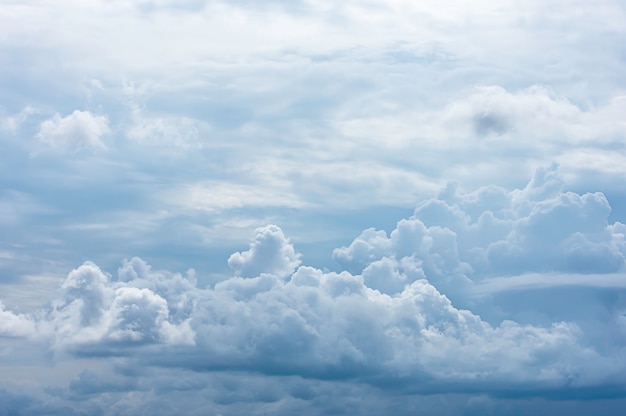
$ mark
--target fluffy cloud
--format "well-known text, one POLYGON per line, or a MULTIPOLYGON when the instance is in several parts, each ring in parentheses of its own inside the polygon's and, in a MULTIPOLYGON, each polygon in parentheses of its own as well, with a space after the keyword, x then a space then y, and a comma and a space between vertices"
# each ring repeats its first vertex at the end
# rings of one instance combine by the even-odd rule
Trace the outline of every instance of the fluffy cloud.
MULTIPOLYGON (((140 345, 146 343, 193 344, 193 334, 187 321, 170 317, 170 309, 166 299, 149 288, 140 279, 123 284, 114 282, 93 263, 88 262, 70 272, 62 287, 62 297, 52 302, 43 319, 37 322, 41 329, 50 333, 56 350, 65 348, 97 352, 102 348, 114 348, 126 345, 140 345)), ((126 262, 120 273, 121 277, 128 279, 133 264, 139 269, 144 266, 140 260, 134 259, 131 264, 126 262)))
POLYGON ((580 194, 563 191, 563 183, 558 174, 556 164, 547 169, 541 168, 525 188, 512 191, 493 186, 484 187, 470 194, 459 194, 454 185, 449 185, 438 198, 421 202, 410 219, 400 221, 388 237, 385 231, 366 230, 347 247, 336 249, 333 254, 334 259, 349 270, 357 273, 383 259, 395 262, 411 270, 415 280, 425 274, 431 281, 443 284, 442 288, 448 288, 454 276, 458 278, 455 284, 464 281, 466 277, 476 280, 495 275, 512 275, 530 272, 556 272, 603 273, 624 271, 624 237, 620 230, 624 227, 622 223, 609 224, 608 219, 611 209, 603 193, 580 194))
MULTIPOLYGON (((7 317, 5 335, 25 335, 29 327, 36 326, 47 334, 56 351, 64 350, 80 355, 126 355, 153 366, 174 365, 192 369, 254 371, 270 374, 287 374, 326 379, 373 378, 370 382, 376 384, 392 380, 403 383, 421 379, 425 389, 435 389, 437 383, 469 381, 489 384, 506 378, 508 388, 531 381, 554 386, 574 377, 583 385, 589 381, 580 375, 585 372, 587 359, 598 359, 595 352, 579 345, 579 332, 574 324, 559 323, 547 328, 524 326, 508 321, 494 328, 469 311, 457 309, 425 279, 414 281, 393 297, 367 287, 362 276, 347 273, 326 273, 310 267, 300 267, 287 281, 268 274, 244 279, 235 277, 219 283, 212 289, 201 290, 192 286, 175 284, 177 295, 194 299, 184 321, 173 317, 166 298, 145 287, 145 282, 158 280, 158 276, 140 275, 150 269, 141 260, 134 259, 122 268, 119 281, 113 281, 91 262, 71 271, 63 285, 62 297, 53 302, 45 314, 31 320, 5 311, 7 317), (136 348, 159 343, 163 348, 136 354, 136 348), (182 356, 170 355, 167 347, 185 351, 182 356), (139 275, 127 281, 131 269, 139 275)), ((156 289, 166 296, 168 291, 156 289)), ((283 247, 274 247, 277 254, 283 247)))
POLYGON ((35 326, 33 321, 29 319, 26 315, 14 313, 6 310, 4 305, 0 301, 0 337, 23 337, 31 335, 35 333, 35 326))
POLYGON ((300 263, 299 256, 294 249, 279 227, 272 225, 264 227, 257 229, 255 239, 248 251, 234 253, 228 258, 228 263, 238 276, 247 277, 253 277, 263 273, 273 274, 279 277, 284 277, 289 276, 300 263))
MULTIPOLYGON (((250 369, 269 373, 303 375, 322 378, 341 379, 356 377, 375 383, 422 381, 424 389, 435 388, 437 382, 471 380, 477 384, 508 380, 509 387, 532 380, 555 386, 569 378, 576 378, 587 369, 569 362, 576 357, 584 362, 596 356, 595 352, 579 345, 579 334, 575 325, 559 323, 547 328, 523 326, 508 321, 494 328, 469 311, 456 309, 449 300, 425 280, 418 280, 408 285, 396 296, 389 296, 365 286, 363 277, 346 273, 326 273, 310 267, 300 267, 287 282, 262 276, 249 280, 227 281, 218 284, 199 305, 201 311, 195 324, 200 348, 211 353, 204 356, 206 367, 239 370, 250 369)), ((194 357, 187 365, 200 365, 202 358, 194 357)))
POLYGON ((41 142, 53 149, 74 152, 85 149, 88 150, 104 150, 107 148, 102 139, 106 134, 110 133, 108 118, 102 115, 95 115, 88 111, 77 110, 62 118, 58 113, 41 124, 37 137, 41 142))
MULTIPOLYGON (((401 394, 482 393, 495 397, 512 395, 568 397, 604 386, 615 388, 623 384, 624 352, 619 340, 626 339, 625 305, 617 299, 610 306, 610 315, 590 315, 590 319, 604 319, 600 333, 587 320, 553 321, 543 324, 520 323, 507 318, 489 322, 473 311, 455 305, 455 298, 468 305, 474 286, 489 276, 548 270, 605 273, 623 269, 626 226, 620 223, 608 224, 609 205, 601 193, 578 194, 566 191, 555 166, 539 170, 526 188, 509 191, 491 186, 464 195, 451 184, 437 198, 420 203, 412 217, 399 221, 391 233, 368 228, 348 246, 336 249, 332 256, 347 270, 335 272, 300 265, 299 254, 277 225, 259 228, 248 250, 232 254, 227 262, 236 274, 206 288, 198 287, 193 269, 182 275, 154 269, 137 256, 123 262, 114 278, 89 261, 69 273, 56 299, 40 311, 26 316, 1 308, 0 336, 45 341, 61 361, 76 357, 118 357, 120 367, 111 374, 84 372, 64 390, 55 390, 58 397, 89 399, 102 393, 124 395, 126 390, 144 392, 153 389, 158 380, 134 375, 140 368, 163 372, 192 370, 196 373, 253 373, 273 377, 293 377, 319 383, 357 381, 374 389, 385 389, 392 384, 401 394)), ((280 401, 301 393, 273 391, 271 401, 280 401)), ((182 389, 206 390, 207 381, 193 381, 182 389)))

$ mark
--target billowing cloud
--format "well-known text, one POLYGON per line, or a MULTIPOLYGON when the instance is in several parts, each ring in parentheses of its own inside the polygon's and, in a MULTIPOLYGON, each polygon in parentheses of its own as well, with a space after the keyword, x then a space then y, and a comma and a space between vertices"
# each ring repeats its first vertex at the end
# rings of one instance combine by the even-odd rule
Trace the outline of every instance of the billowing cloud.
POLYGON ((335 249, 333 258, 351 271, 358 272, 383 258, 408 265, 409 270, 419 269, 417 276, 425 274, 430 280, 443 279, 449 284, 453 276, 470 277, 473 281, 495 275, 513 275, 528 272, 567 272, 600 273, 625 271, 625 256, 622 223, 609 224, 610 205, 602 193, 579 194, 562 190, 563 184, 554 165, 547 169, 539 169, 533 179, 524 189, 511 191, 492 186, 485 187, 468 194, 460 194, 452 184, 442 192, 439 198, 425 201, 419 204, 411 218, 401 221, 388 237, 385 231, 367 230, 346 247, 335 249))
POLYGON ((238 276, 247 277, 253 277, 263 273, 273 274, 279 277, 284 277, 289 276, 300 263, 299 259, 300 255, 296 253, 293 247, 280 228, 273 225, 256 229, 255 241, 251 245, 249 251, 234 253, 229 257, 228 263, 238 276))
MULTIPOLYGON (((219 283, 212 289, 202 290, 186 284, 179 284, 176 296, 194 299, 182 317, 177 308, 185 309, 184 302, 169 304, 167 285, 151 291, 144 282, 156 282, 160 277, 140 274, 150 269, 140 259, 134 259, 120 270, 121 280, 113 281, 92 263, 86 263, 69 274, 63 285, 62 298, 52 302, 49 310, 32 321, 7 311, 9 336, 26 335, 28 325, 47 331, 52 346, 80 355, 127 355, 151 365, 176 365, 191 369, 254 371, 305 376, 324 379, 372 378, 371 383, 423 381, 430 388, 436 388, 431 383, 472 381, 476 383, 490 383, 506 378, 508 388, 531 381, 553 386, 571 378, 580 378, 586 367, 577 361, 595 357, 595 352, 578 344, 580 335, 574 324, 558 323, 548 328, 534 328, 507 321, 494 328, 469 311, 456 309, 449 300, 424 279, 414 281, 393 297, 367 287, 362 276, 347 273, 328 273, 309 267, 301 267, 286 281, 267 273, 245 279, 235 277, 219 283), (162 343, 161 351, 147 350, 137 355, 136 348, 162 343), (168 347, 182 349, 184 355, 168 354, 168 347), (127 280, 134 271, 138 277, 127 280)), ((279 255, 284 247, 274 246, 266 254, 279 255)), ((578 382, 584 384, 590 381, 583 377, 578 382)))
POLYGON ((33 321, 29 319, 26 315, 14 313, 6 310, 4 305, 0 301, 0 336, 5 337, 23 337, 35 334, 35 326, 33 321))
MULTIPOLYGON (((43 312, 45 317, 37 323, 42 331, 47 331, 51 334, 54 348, 66 348, 98 352, 102 348, 115 348, 126 345, 136 345, 158 343, 186 344, 193 343, 193 335, 186 320, 172 321, 167 300, 146 286, 141 279, 124 284, 114 282, 93 263, 88 262, 69 273, 62 287, 62 296, 51 303, 49 309, 43 312)), ((127 279, 130 273, 129 268, 146 266, 138 259, 133 259, 131 264, 126 263, 120 271, 120 278, 127 279)))
POLYGON ((102 140, 104 136, 110 132, 108 117, 101 115, 95 115, 88 111, 75 110, 70 114, 64 117, 57 113, 51 118, 41 123, 37 138, 46 145, 56 150, 75 152, 82 150, 104 150, 107 148, 102 140))
MULTIPOLYGON (((490 186, 465 195, 449 185, 438 198, 420 204, 411 218, 400 221, 388 237, 384 231, 366 230, 347 247, 336 249, 333 256, 348 271, 332 272, 300 265, 299 254, 277 225, 259 228, 249 250, 232 254, 227 263, 236 273, 208 288, 198 287, 193 270, 184 275, 155 271, 139 257, 124 261, 115 279, 89 261, 68 274, 58 298, 36 315, 20 315, 3 309, 3 336, 45 338, 56 352, 66 351, 77 356, 122 356, 141 366, 174 367, 198 371, 239 371, 327 380, 357 380, 380 389, 391 383, 412 392, 481 392, 502 396, 514 391, 547 396, 624 382, 618 374, 625 366, 620 346, 605 348, 611 337, 591 338, 576 322, 557 321, 541 326, 503 320, 493 325, 471 311, 455 306, 446 293, 455 298, 472 296, 472 285, 496 273, 512 275, 531 271, 624 272, 624 224, 607 224, 608 204, 602 194, 564 192, 555 166, 539 170, 526 188, 510 191, 490 186)), ((626 335, 623 317, 617 302, 611 328, 626 335)))

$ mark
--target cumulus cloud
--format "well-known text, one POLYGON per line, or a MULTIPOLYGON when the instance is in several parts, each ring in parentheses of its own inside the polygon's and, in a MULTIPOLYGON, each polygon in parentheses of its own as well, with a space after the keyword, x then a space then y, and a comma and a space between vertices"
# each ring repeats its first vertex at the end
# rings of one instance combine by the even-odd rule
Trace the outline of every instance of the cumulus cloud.
POLYGON ((250 246, 250 250, 243 252, 238 252, 231 255, 228 260, 228 264, 235 272, 238 276, 247 277, 253 277, 263 273, 273 274, 279 277, 285 277, 291 274, 300 263, 299 255, 289 241, 284 235, 281 229, 274 225, 269 225, 256 230, 255 240, 250 246))
MULTIPOLYGON (((307 380, 302 391, 266 390, 266 401, 285 404, 285 398, 310 397, 315 384, 357 382, 364 388, 384 390, 393 385, 397 394, 483 393, 493 397, 523 396, 570 397, 610 385, 614 395, 621 397, 626 365, 622 340, 626 338, 625 303, 618 298, 601 305, 606 312, 579 319, 521 322, 505 317, 487 320, 478 313, 465 308, 477 285, 494 275, 515 275, 514 280, 524 280, 518 273, 533 270, 530 285, 556 271, 577 273, 578 278, 623 270, 626 225, 606 222, 611 208, 602 194, 567 192, 555 165, 539 170, 525 188, 511 190, 490 186, 466 194, 450 183, 437 197, 420 203, 411 217, 399 221, 391 233, 368 228, 349 245, 335 250, 332 256, 344 269, 336 272, 301 265, 299 252, 276 224, 258 228, 248 250, 232 254, 227 261, 235 274, 208 287, 199 287, 193 269, 184 274, 155 270, 138 256, 123 261, 114 277, 104 272, 90 261, 69 272, 56 297, 40 311, 26 315, 0 308, 0 337, 46 344, 60 361, 78 357, 117 359, 113 372, 83 371, 65 388, 50 391, 56 398, 86 401, 105 393, 127 401, 126 390, 147 394, 172 379, 141 375, 191 371, 196 375, 183 384, 177 374, 181 391, 215 391, 201 374, 251 374, 307 380)), ((234 397, 234 401, 265 399, 234 397)))
POLYGON ((64 117, 57 113, 51 118, 41 123, 37 137, 42 143, 56 150, 75 152, 82 150, 106 150, 107 148, 105 144, 102 140, 104 136, 110 133, 109 122, 107 117, 103 115, 95 115, 88 111, 75 110, 70 114, 64 117))
MULTIPOLYGON (((194 299, 183 320, 171 313, 166 290, 154 291, 145 287, 147 281, 159 281, 159 275, 138 277, 149 269, 139 258, 121 267, 122 279, 113 280, 92 263, 86 263, 70 273, 63 285, 62 297, 54 301, 44 315, 28 319, 3 311, 10 319, 3 325, 10 330, 18 324, 36 326, 45 331, 54 349, 81 355, 127 355, 152 366, 173 365, 191 369, 253 371, 340 380, 374 376, 370 383, 423 381, 428 388, 436 388, 426 380, 457 382, 468 380, 485 384, 506 379, 509 386, 532 381, 554 385, 573 377, 578 379, 587 368, 575 360, 597 359, 594 351, 580 345, 579 332, 574 324, 558 323, 546 328, 523 326, 507 320, 494 328, 469 311, 455 308, 448 299, 424 279, 414 281, 393 297, 369 288, 362 276, 348 273, 329 273, 310 267, 301 267, 286 280, 267 274, 246 278, 231 278, 217 284, 214 289, 199 289, 194 286, 175 284, 177 295, 194 299), (163 348, 135 354, 136 347, 160 344, 163 348), (184 351, 184 355, 168 354, 168 347, 184 351), (131 267, 139 276, 127 281, 131 267)), ((5 335, 19 336, 27 333, 5 330, 5 335)), ((589 382, 582 376, 580 383, 589 382)), ((274 247, 277 254, 282 247, 274 247)))
MULTIPOLYGON (((251 288, 248 280, 228 281, 216 285, 215 290, 207 293, 207 301, 199 303, 202 312, 198 314, 197 330, 200 348, 212 352, 204 357, 207 368, 249 369, 270 373, 304 375, 325 379, 372 378, 373 383, 421 381, 428 388, 434 388, 428 380, 473 380, 476 384, 505 380, 512 385, 530 380, 547 384, 558 383, 585 372, 586 368, 570 365, 569 358, 595 359, 595 353, 579 345, 579 332, 574 324, 559 323, 547 328, 524 326, 508 321, 494 328, 469 311, 456 309, 448 299, 425 280, 418 280, 408 285, 396 296, 389 296, 366 286, 362 277, 348 273, 326 273, 310 267, 300 267, 287 283, 275 278, 268 283, 251 288)), ((194 364, 203 358, 193 357, 194 364)), ((267 279, 261 276, 251 280, 267 279)))
POLYGON ((35 334, 35 324, 28 316, 21 314, 17 314, 6 310, 4 305, 0 301, 0 337, 27 337, 35 334))
MULTIPOLYGON (((546 325, 529 325, 505 319, 491 324, 471 311, 457 307, 451 300, 470 292, 473 282, 495 273, 549 270, 611 272, 624 267, 624 224, 607 225, 608 204, 602 194, 578 194, 564 191, 556 166, 539 170, 526 188, 509 191, 491 186, 463 195, 451 184, 437 199, 421 202, 412 218, 401 220, 390 233, 367 229, 348 246, 336 249, 333 256, 347 271, 332 272, 301 265, 298 252, 276 224, 258 228, 249 250, 232 254, 227 262, 236 274, 207 288, 198 288, 193 270, 184 275, 154 270, 141 258, 125 259, 114 278, 89 261, 69 273, 58 297, 39 313, 28 317, 2 309, 2 335, 29 337, 36 329, 55 351, 86 356, 123 356, 148 366, 168 366, 207 371, 246 371, 330 380, 358 379, 377 387, 392 383, 423 392, 452 390, 460 392, 483 391, 492 393, 520 389, 552 391, 585 388, 614 380, 625 362, 617 357, 622 348, 601 348, 603 341, 592 341, 575 321, 556 321, 546 325)), ((611 326, 617 331, 624 331, 623 316, 616 311, 611 326)))
MULTIPOLYGON (((185 344, 193 343, 193 334, 187 320, 171 317, 167 299, 147 287, 141 279, 124 282, 115 282, 97 266, 89 261, 78 268, 70 272, 62 286, 62 296, 52 302, 44 317, 39 323, 42 329, 50 332, 55 349, 78 349, 83 348, 87 351, 98 351, 108 345, 112 348, 127 345, 136 345, 158 343, 185 344)), ((122 278, 127 279, 133 266, 139 268, 143 266, 141 261, 134 259, 131 264, 126 262, 121 270, 122 278)), ((152 282, 159 281, 157 276, 152 282)))
POLYGON ((346 247, 335 249, 332 256, 338 263, 352 271, 359 273, 374 262, 386 259, 417 271, 416 279, 424 273, 431 281, 449 288, 454 276, 456 280, 455 285, 468 279, 476 280, 495 275, 512 275, 529 272, 556 272, 601 273, 624 271, 624 242, 621 223, 608 224, 610 205, 602 193, 579 194, 563 190, 564 185, 555 164, 548 168, 540 168, 525 188, 510 191, 494 186, 483 187, 469 194, 460 194, 452 183, 436 199, 426 200, 419 204, 411 218, 399 222, 388 237, 385 231, 368 229, 346 247))

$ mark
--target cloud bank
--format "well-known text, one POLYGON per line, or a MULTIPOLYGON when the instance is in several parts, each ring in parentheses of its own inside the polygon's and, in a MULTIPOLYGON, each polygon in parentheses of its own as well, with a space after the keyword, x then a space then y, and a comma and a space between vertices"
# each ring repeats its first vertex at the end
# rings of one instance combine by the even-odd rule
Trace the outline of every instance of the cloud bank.
MULTIPOLYGON (((137 256, 125 261, 113 277, 89 261, 69 273, 53 301, 33 314, 20 314, 1 308, 0 336, 20 339, 27 343, 46 343, 57 360, 115 358, 121 367, 112 374, 85 373, 64 394, 78 394, 76 388, 93 390, 88 397, 116 388, 127 393, 153 387, 107 382, 107 377, 117 377, 121 383, 131 383, 125 372, 151 368, 160 373, 187 370, 202 374, 258 374, 270 377, 292 377, 312 383, 357 383, 375 389, 395 389, 397 394, 484 394, 495 397, 571 398, 604 387, 612 397, 623 397, 624 347, 613 338, 591 336, 574 321, 558 321, 543 325, 526 324, 507 319, 491 324, 469 309, 457 307, 451 299, 471 305, 474 287, 492 276, 515 276, 530 272, 566 272, 620 275, 624 279, 625 224, 606 222, 611 208, 602 194, 565 192, 555 165, 537 172, 526 188, 509 191, 491 185, 467 194, 459 193, 453 184, 445 188, 438 198, 420 203, 411 218, 400 220, 390 233, 368 228, 348 246, 335 249, 332 256, 344 270, 333 272, 302 265, 293 245, 276 224, 258 228, 248 251, 236 252, 227 260, 235 275, 208 287, 199 287, 192 269, 186 275, 154 270, 137 256)), ((626 338, 625 298, 613 306, 612 329, 626 338)), ((207 387, 191 385, 190 390, 207 387)))

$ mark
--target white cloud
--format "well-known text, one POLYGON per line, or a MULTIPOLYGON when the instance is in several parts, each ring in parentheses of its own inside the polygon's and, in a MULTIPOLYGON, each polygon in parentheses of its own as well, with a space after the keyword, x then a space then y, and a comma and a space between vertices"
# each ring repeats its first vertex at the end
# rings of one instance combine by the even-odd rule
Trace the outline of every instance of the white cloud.
POLYGON ((231 255, 228 260, 228 265, 235 271, 236 275, 246 277, 253 277, 263 273, 273 274, 279 277, 287 277, 300 265, 299 254, 295 252, 293 247, 280 228, 274 225, 270 225, 256 230, 255 240, 250 246, 250 250, 243 252, 238 252, 231 255))
POLYGON ((509 91, 500 86, 476 86, 464 96, 458 98, 443 108, 393 111, 383 111, 381 116, 368 114, 352 119, 348 118, 338 121, 337 129, 347 136, 362 143, 372 144, 387 138, 384 142, 386 151, 410 148, 436 150, 448 150, 451 144, 458 150, 466 151, 479 146, 481 151, 486 151, 485 144, 507 151, 514 149, 549 152, 553 157, 560 154, 563 149, 554 146, 575 147, 580 146, 616 144, 626 132, 626 125, 619 116, 623 111, 625 100, 623 96, 613 96, 610 102, 598 107, 584 108, 544 87, 537 85, 516 91, 509 91))
MULTIPOLYGON (((423 392, 451 383, 462 391, 494 391, 534 386, 541 389, 586 388, 613 377, 614 371, 626 364, 615 357, 622 349, 603 349, 603 340, 591 340, 575 322, 555 322, 546 326, 523 324, 508 320, 492 325, 470 311, 457 308, 443 292, 466 297, 477 293, 468 277, 479 280, 493 271, 512 274, 518 271, 518 261, 498 262, 499 256, 509 255, 493 248, 503 243, 524 259, 526 270, 568 270, 568 253, 576 249, 592 257, 574 256, 593 266, 605 264, 606 253, 596 247, 612 247, 615 254, 624 248, 622 224, 607 225, 608 205, 600 194, 563 193, 555 166, 538 172, 525 189, 509 191, 494 187, 463 195, 448 187, 441 198, 421 203, 412 218, 400 221, 388 237, 384 231, 366 230, 350 246, 335 250, 334 257, 352 271, 336 273, 300 265, 299 255, 277 225, 258 228, 248 251, 234 253, 227 262, 236 274, 206 289, 198 288, 192 270, 187 276, 155 271, 139 257, 124 261, 115 279, 88 262, 69 273, 59 298, 40 314, 25 316, 3 310, 5 336, 27 336, 37 330, 56 350, 80 355, 125 356, 151 366, 176 366, 188 369, 250 371, 271 374, 276 373, 323 379, 358 379, 375 384, 394 381, 404 385, 419 381, 423 392), (472 233, 487 234, 483 240, 470 238, 472 233), (505 230, 492 229, 498 221, 505 230), (160 345, 159 350, 145 349, 152 345, 160 345), (479 247, 470 242, 483 241, 479 247)), ((611 327, 620 329, 624 326, 618 313, 611 327)), ((498 291, 483 287, 482 294, 498 291)))
MULTIPOLYGON (((377 389, 392 384, 412 394, 448 391, 505 395, 512 391, 551 396, 622 383, 626 363, 619 340, 626 339, 622 302, 604 305, 609 315, 594 313, 582 322, 552 320, 545 324, 529 324, 507 319, 489 323, 473 311, 457 307, 451 298, 470 305, 474 296, 493 296, 515 289, 564 286, 568 270, 597 271, 584 277, 580 272, 570 284, 582 287, 623 287, 615 273, 609 282, 603 272, 618 269, 623 273, 626 226, 620 223, 607 224, 608 205, 602 194, 578 194, 564 191, 556 166, 540 170, 525 188, 511 191, 491 186, 464 195, 450 184, 439 197, 419 204, 413 217, 399 221, 391 233, 367 229, 348 246, 336 249, 333 257, 350 271, 331 272, 300 265, 300 255, 279 227, 271 225, 258 229, 249 250, 232 254, 227 262, 236 274, 206 288, 198 287, 193 270, 184 275, 155 270, 139 257, 124 261, 114 278, 89 261, 69 273, 57 298, 39 312, 23 316, 1 308, 3 336, 46 340, 61 361, 79 357, 124 357, 127 370, 111 375, 130 390, 145 390, 129 377, 141 368, 236 372, 299 377, 309 380, 356 380, 377 389), (607 255, 620 261, 607 270, 607 255), (499 261, 513 253, 521 260, 499 261), (551 277, 556 279, 551 285, 537 281, 551 277), (606 329, 603 334, 592 331, 592 325, 606 329), (519 275, 519 270, 536 273, 519 275), (502 275, 513 276, 503 282, 502 275), (500 279, 485 279, 495 274, 500 279)), ((112 390, 112 384, 90 382, 84 390, 69 386, 75 395, 112 390)))
POLYGON ((526 272, 575 272, 602 273, 623 271, 625 267, 624 241, 620 223, 608 224, 610 207, 603 193, 587 193, 582 195, 563 191, 563 184, 554 165, 548 169, 539 169, 530 183, 523 189, 509 192, 497 187, 486 187, 469 194, 459 194, 454 187, 448 187, 438 199, 426 200, 419 204, 412 218, 400 221, 388 238, 385 231, 367 230, 347 247, 336 249, 332 257, 343 266, 357 273, 377 260, 391 258, 398 262, 408 257, 413 259, 410 267, 424 272, 428 278, 448 288, 457 285, 468 277, 477 280, 496 274, 518 274, 526 272))
POLYGON ((9 131, 7 132, 16 133, 21 126, 25 123, 30 116, 37 113, 37 110, 33 107, 27 106, 17 114, 3 117, 0 113, 0 130, 9 131))
POLYGON ((35 326, 32 320, 29 319, 28 316, 20 314, 16 314, 10 311, 5 310, 5 306, 0 301, 0 336, 7 337, 23 337, 35 335, 35 326))
POLYGON ((181 117, 169 116, 163 117, 146 115, 144 110, 133 104, 131 111, 131 126, 127 129, 126 134, 129 139, 142 143, 148 146, 165 146, 171 148, 177 148, 183 150, 196 150, 202 147, 202 141, 201 132, 205 134, 210 130, 206 123, 202 123, 187 117, 181 117))
MULTIPOLYGON (((47 333, 57 351, 67 350, 80 355, 126 355, 151 365, 175 365, 191 369, 225 369, 289 374, 320 378, 360 378, 375 372, 377 383, 387 379, 403 383, 421 380, 426 390, 440 383, 473 383, 471 390, 502 381, 509 388, 534 382, 549 389, 571 379, 582 386, 594 381, 586 375, 589 362, 602 363, 603 358, 594 350, 583 346, 580 332, 574 324, 558 323, 546 328, 523 326, 507 320, 494 328, 469 311, 456 309, 448 299, 425 280, 414 281, 392 297, 366 287, 363 277, 346 273, 326 273, 310 267, 301 267, 287 281, 265 274, 247 279, 231 278, 207 290, 180 286, 177 295, 194 298, 186 319, 180 323, 172 322, 170 301, 152 290, 133 286, 133 282, 159 279, 151 273, 124 283, 113 281, 93 264, 86 263, 69 274, 64 286, 63 298, 54 301, 48 314, 29 323, 49 329, 47 333), (161 350, 138 350, 140 346, 161 343, 161 350), (178 358, 167 346, 182 348, 184 354, 178 358)), ((121 269, 126 275, 130 267, 146 268, 135 258, 133 267, 128 263, 121 269)), ((13 331, 7 335, 26 335, 13 331)), ((280 247, 275 247, 275 254, 280 253, 280 247)), ((13 328, 14 314, 9 321, 13 328)))
MULTIPOLYGON (((137 281, 139 287, 133 286, 135 281, 125 284, 114 282, 93 263, 88 262, 70 272, 62 287, 63 291, 62 297, 53 301, 41 325, 52 336, 54 348, 58 350, 67 349, 73 350, 83 348, 87 351, 97 351, 118 346, 150 343, 193 344, 193 333, 186 321, 173 322, 170 314, 167 300, 149 288, 144 287, 141 279, 137 281)), ((141 267, 143 262, 134 259, 132 264, 126 263, 119 273, 128 278, 132 266, 141 267)))
POLYGON ((162 192, 160 198, 163 203, 171 205, 176 209, 181 209, 185 211, 204 212, 212 213, 246 207, 279 207, 302 208, 308 204, 296 193, 285 188, 285 182, 274 178, 275 184, 265 183, 265 187, 251 184, 240 184, 224 181, 214 181, 191 184, 162 192))
POLYGON ((69 115, 62 117, 57 113, 51 118, 43 122, 40 127, 37 137, 42 143, 56 150, 75 152, 82 150, 105 150, 108 148, 102 140, 104 136, 110 133, 109 122, 107 117, 102 115, 95 115, 88 111, 75 110, 69 115))

